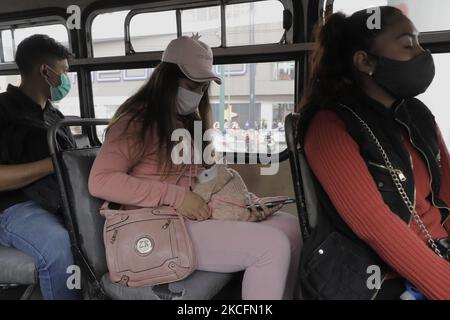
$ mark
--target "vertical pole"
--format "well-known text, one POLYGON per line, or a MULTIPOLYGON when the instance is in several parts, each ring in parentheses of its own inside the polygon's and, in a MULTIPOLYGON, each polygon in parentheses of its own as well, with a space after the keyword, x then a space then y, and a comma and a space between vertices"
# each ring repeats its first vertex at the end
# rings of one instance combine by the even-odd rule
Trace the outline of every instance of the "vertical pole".
POLYGON ((182 19, 181 14, 182 16, 181 10, 177 9, 179 10, 176 10, 176 14, 177 28, 177 38, 180 38, 182 35, 182 19))
MULTIPOLYGON (((249 66, 250 71, 249 74, 250 80, 249 78, 250 83, 249 84, 250 90, 249 113, 249 121, 252 127, 256 119, 256 108, 255 103, 256 105, 255 88, 256 66, 254 63, 250 63, 249 66)), ((250 17, 250 45, 253 45, 255 42, 255 6, 253 2, 250 5, 250 13, 249 11, 250 17)))
POLYGON ((11 30, 12 44, 13 57, 15 57, 16 53, 16 49, 15 36, 15 29, 12 28, 11 30))
POLYGON ((1 63, 5 62, 4 53, 3 43, 2 34, 3 31, 0 31, 0 63, 1 63))
POLYGON ((220 131, 224 133, 224 121, 225 101, 225 82, 224 69, 224 65, 219 65, 219 73, 222 83, 220 87, 219 107, 219 115, 220 131))

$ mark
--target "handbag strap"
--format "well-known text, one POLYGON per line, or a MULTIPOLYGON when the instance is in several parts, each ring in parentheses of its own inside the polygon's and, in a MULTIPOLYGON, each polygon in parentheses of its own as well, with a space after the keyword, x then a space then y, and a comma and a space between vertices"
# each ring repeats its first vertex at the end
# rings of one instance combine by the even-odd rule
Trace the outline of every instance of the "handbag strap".
POLYGON ((187 169, 189 168, 189 184, 191 185, 192 174, 191 171, 191 166, 189 164, 185 164, 183 168, 177 178, 175 182, 175 184, 176 186, 184 175, 187 169))
POLYGON ((422 219, 415 209, 415 206, 409 198, 398 176, 396 171, 382 145, 369 126, 354 110, 349 107, 345 105, 341 104, 341 106, 345 108, 351 112, 358 120, 367 131, 379 150, 392 178, 395 185, 400 195, 408 210, 432 249, 439 257, 444 258, 443 254, 442 254, 425 225, 422 219))

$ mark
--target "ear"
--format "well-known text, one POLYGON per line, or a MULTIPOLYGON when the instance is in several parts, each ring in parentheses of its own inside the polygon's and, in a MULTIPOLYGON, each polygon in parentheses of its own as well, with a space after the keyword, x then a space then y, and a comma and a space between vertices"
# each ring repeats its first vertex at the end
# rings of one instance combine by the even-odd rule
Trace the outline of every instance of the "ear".
POLYGON ((45 64, 41 64, 39 67, 39 73, 42 77, 47 78, 48 78, 49 75, 48 74, 49 71, 47 66, 45 64))
POLYGON ((353 57, 353 63, 356 69, 361 72, 370 76, 372 76, 375 71, 376 67, 376 62, 364 51, 360 50, 356 52, 355 53, 353 57))

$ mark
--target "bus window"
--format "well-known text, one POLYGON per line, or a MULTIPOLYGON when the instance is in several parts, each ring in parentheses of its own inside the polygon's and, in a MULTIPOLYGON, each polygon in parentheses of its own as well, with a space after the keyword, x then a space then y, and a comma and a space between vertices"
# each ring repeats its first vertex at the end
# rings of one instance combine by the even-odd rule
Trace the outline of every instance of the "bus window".
POLYGON ((201 40, 206 43, 211 47, 219 47, 221 44, 221 10, 219 5, 214 7, 211 7, 183 10, 181 18, 183 35, 189 36, 193 33, 198 33, 202 36, 201 40))
POLYGON ((9 62, 14 61, 14 54, 15 50, 13 42, 12 30, 3 30, 2 32, 1 30, 1 35, 3 51, 3 61, 0 61, 1 62, 9 62))
POLYGON ((219 86, 213 82, 211 90, 211 99, 213 119, 213 126, 217 129, 214 142, 217 152, 240 152, 253 153, 264 152, 268 149, 273 152, 282 152, 286 147, 284 128, 284 119, 287 114, 294 111, 294 94, 295 62, 274 62, 272 63, 260 63, 216 66, 217 73, 223 77, 222 94, 219 86))
POLYGON ((226 5, 226 28, 227 46, 235 46, 261 44, 276 43, 280 42, 284 32, 283 25, 283 12, 284 8, 281 2, 277 0, 246 3, 230 5, 226 5))
MULTIPOLYGON (((279 43, 284 33, 283 24, 283 12, 284 8, 281 2, 277 0, 268 0, 256 2, 226 5, 226 41, 225 46, 235 46, 279 43)), ((130 18, 130 38, 132 46, 135 52, 163 51, 170 41, 177 37, 177 27, 176 10, 171 11, 138 13, 130 18)), ((117 56, 125 54, 124 42, 124 23, 129 10, 100 14, 94 18, 92 25, 92 34, 94 57, 117 56)), ((222 43, 221 6, 198 8, 181 10, 181 28, 183 35, 190 35, 197 32, 202 36, 202 40, 211 47, 219 47, 222 43)))
POLYGON ((435 116, 447 145, 450 149, 450 111, 447 104, 448 85, 450 82, 450 75, 448 71, 450 68, 450 53, 443 54, 434 54, 434 58, 436 66, 436 75, 432 84, 425 94, 417 97, 429 107, 435 116))
POLYGON ((18 75, 8 75, 4 76, 0 76, 0 93, 6 92, 8 84, 11 84, 17 86, 20 84, 20 76, 18 75))
MULTIPOLYGON (((111 70, 93 71, 91 74, 93 95, 94 99, 94 110, 96 118, 106 118, 108 119, 113 117, 118 107, 127 99, 138 90, 151 75, 152 69, 137 69, 115 70, 111 70)), ((105 127, 101 126, 97 126, 97 135, 101 142, 104 138, 104 131, 105 127)))
POLYGON ((136 52, 155 51, 161 51, 166 48, 170 41, 177 38, 177 30, 176 15, 175 11, 167 11, 163 12, 151 12, 134 15, 130 22, 130 33, 132 46, 136 52))
POLYGON ((16 46, 23 40, 28 37, 35 34, 45 34, 51 37, 65 46, 70 49, 68 37, 68 32, 65 26, 61 24, 52 24, 54 25, 49 25, 33 27, 15 29, 14 32, 15 42, 16 46))
POLYGON ((450 1, 446 0, 430 0, 426 1, 420 0, 362 0, 355 1, 341 0, 335 0, 333 6, 334 12, 341 11, 345 13, 350 14, 356 11, 373 6, 388 5, 395 6, 401 9, 413 21, 420 32, 426 32, 450 30, 450 19, 447 18, 450 13, 450 1))
MULTIPOLYGON (((217 152, 247 152, 251 153, 264 152, 268 149, 273 152, 280 152, 286 148, 284 128, 284 120, 286 115, 294 111, 294 94, 295 64, 292 60, 288 62, 220 65, 215 66, 216 72, 222 76, 224 80, 221 88, 213 82, 210 91, 214 132, 214 141, 217 152)), ((95 111, 96 118, 109 118, 113 116, 119 105, 134 93, 151 75, 152 69, 130 69, 126 70, 118 70, 96 71, 92 74, 95 111)), ((98 127, 98 139, 103 140, 103 128, 98 127)))
POLYGON ((8 29, 1 32, 3 49, 4 58, 4 62, 10 62, 14 61, 15 52, 19 43, 26 38, 32 35, 37 34, 44 34, 49 36, 53 38, 62 44, 70 49, 68 37, 68 32, 65 26, 61 24, 54 24, 50 25, 38 26, 34 27, 20 28, 12 30, 8 29))
POLYGON ((125 52, 124 39, 124 23, 126 15, 129 13, 129 9, 124 11, 120 11, 108 13, 100 14, 94 18, 91 28, 92 41, 93 53, 94 57, 123 56, 125 52))

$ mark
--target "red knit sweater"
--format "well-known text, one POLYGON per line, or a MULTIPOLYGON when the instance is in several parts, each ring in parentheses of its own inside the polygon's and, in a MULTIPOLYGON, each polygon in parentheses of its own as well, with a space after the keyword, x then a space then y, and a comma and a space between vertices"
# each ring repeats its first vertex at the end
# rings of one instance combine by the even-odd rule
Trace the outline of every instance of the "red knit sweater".
MULTIPOLYGON (((424 238, 414 220, 408 225, 392 212, 385 203, 359 151, 359 147, 349 134, 342 120, 333 111, 321 111, 314 118, 306 135, 305 146, 306 155, 313 171, 341 216, 355 233, 359 237, 371 246, 387 264, 400 275, 407 279, 430 299, 450 299, 450 263, 437 256, 427 245, 424 238)), ((445 226, 440 226, 440 214, 438 209, 432 206, 426 198, 431 194, 430 178, 425 160, 411 144, 408 135, 405 131, 405 146, 412 156, 417 195, 417 211, 423 220, 433 238, 447 237, 450 232, 450 218, 446 221, 445 226)), ((440 133, 439 134, 442 162, 442 178, 440 198, 450 205, 450 156, 440 133)))

